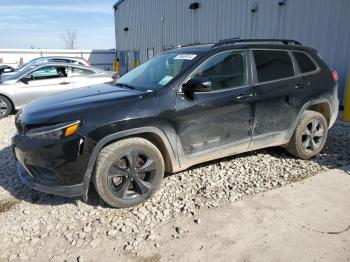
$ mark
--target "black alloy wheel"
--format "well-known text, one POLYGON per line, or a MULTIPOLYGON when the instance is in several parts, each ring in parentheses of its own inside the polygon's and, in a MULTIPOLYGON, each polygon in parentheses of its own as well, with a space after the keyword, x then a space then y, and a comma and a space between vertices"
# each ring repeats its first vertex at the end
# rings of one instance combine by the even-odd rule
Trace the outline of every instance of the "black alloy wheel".
POLYGON ((111 144, 102 149, 97 159, 95 168, 92 179, 97 192, 105 202, 114 207, 122 208, 134 206, 144 202, 148 199, 156 192, 160 185, 164 175, 165 170, 163 157, 158 148, 148 140, 141 138, 128 138, 111 144))
POLYGON ((155 173, 156 169, 155 161, 152 158, 152 156, 148 156, 142 152, 132 149, 127 152, 125 156, 117 160, 110 166, 108 174, 108 184, 111 191, 117 198, 126 200, 130 199, 134 199, 146 194, 151 188, 155 173))

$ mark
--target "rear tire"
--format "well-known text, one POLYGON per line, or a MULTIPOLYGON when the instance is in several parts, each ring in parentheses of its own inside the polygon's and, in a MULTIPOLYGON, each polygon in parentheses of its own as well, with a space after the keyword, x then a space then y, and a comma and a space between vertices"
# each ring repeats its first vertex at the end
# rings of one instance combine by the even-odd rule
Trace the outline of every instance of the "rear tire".
POLYGON ((149 141, 142 138, 129 138, 109 145, 102 149, 97 159, 95 168, 92 179, 96 190, 99 195, 105 202, 111 206, 119 208, 126 208, 134 206, 144 202, 152 196, 158 189, 162 181, 165 171, 163 158, 157 147, 149 141))
POLYGON ((328 133, 328 126, 325 117, 321 114, 317 112, 311 111, 305 111, 298 124, 290 141, 287 146, 287 151, 293 155, 299 158, 307 160, 319 154, 322 150, 326 142, 328 133))
POLYGON ((0 96, 0 119, 6 117, 12 112, 13 108, 12 104, 10 100, 3 96, 0 96))

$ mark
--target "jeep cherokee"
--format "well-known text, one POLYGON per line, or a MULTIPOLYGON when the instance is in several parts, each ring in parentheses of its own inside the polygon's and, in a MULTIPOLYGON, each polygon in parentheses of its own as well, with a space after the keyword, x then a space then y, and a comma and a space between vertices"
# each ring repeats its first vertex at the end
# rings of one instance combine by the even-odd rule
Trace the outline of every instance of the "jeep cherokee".
POLYGON ((13 139, 13 149, 18 162, 18 172, 23 183, 35 189, 49 193, 71 197, 82 196, 87 201, 87 194, 91 181, 102 200, 114 207, 130 207, 141 203, 151 197, 160 185, 165 172, 171 173, 178 172, 196 164, 248 151, 275 146, 283 146, 294 156, 309 160, 321 151, 326 141, 328 129, 332 127, 337 117, 339 103, 337 95, 337 73, 331 71, 314 49, 306 47, 293 40, 249 39, 230 39, 211 44, 181 47, 164 53, 145 63, 123 76, 112 84, 102 84, 65 92, 34 101, 17 114, 15 122, 18 132, 13 139))

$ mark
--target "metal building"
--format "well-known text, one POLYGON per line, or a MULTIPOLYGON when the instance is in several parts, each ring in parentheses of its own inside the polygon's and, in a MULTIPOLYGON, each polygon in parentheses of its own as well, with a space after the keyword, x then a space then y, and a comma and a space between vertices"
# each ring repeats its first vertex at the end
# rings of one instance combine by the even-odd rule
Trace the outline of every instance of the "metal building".
POLYGON ((121 63, 121 74, 131 69, 132 65, 136 61, 143 62, 153 56, 182 44, 195 43, 212 43, 222 39, 237 37, 244 38, 288 38, 297 40, 305 45, 315 47, 331 68, 337 70, 340 77, 340 90, 339 95, 342 102, 346 78, 350 68, 350 0, 120 0, 114 5, 115 13, 115 29, 117 53, 121 63))

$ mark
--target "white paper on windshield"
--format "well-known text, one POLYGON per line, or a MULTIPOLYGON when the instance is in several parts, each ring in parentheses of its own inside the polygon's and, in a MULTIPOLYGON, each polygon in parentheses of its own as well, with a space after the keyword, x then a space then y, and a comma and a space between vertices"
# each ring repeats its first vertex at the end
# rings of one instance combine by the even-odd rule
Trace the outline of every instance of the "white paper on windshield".
POLYGON ((183 60, 192 60, 198 55, 192 54, 179 54, 181 55, 177 55, 174 59, 183 60))
POLYGON ((160 82, 159 80, 159 85, 165 86, 163 85, 165 85, 171 80, 172 80, 173 77, 171 76, 165 76, 160 82))

